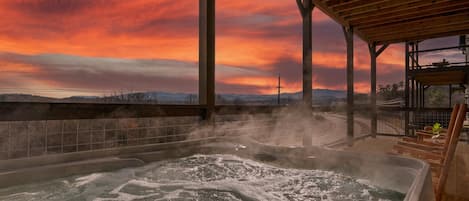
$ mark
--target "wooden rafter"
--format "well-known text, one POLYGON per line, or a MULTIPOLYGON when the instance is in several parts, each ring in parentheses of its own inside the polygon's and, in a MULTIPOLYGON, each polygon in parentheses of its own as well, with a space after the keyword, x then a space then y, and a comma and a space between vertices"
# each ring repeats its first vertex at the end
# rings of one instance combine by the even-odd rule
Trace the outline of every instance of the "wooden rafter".
POLYGON ((461 30, 459 29, 468 27, 466 23, 469 23, 469 20, 465 20, 461 22, 451 22, 447 24, 443 24, 436 26, 420 28, 416 27, 412 27, 399 29, 391 31, 387 31, 373 32, 369 35, 369 38, 374 39, 378 39, 385 40, 391 38, 395 38, 396 36, 400 37, 404 37, 408 35, 412 35, 419 34, 423 35, 428 33, 432 33, 449 32, 455 30, 461 30))
POLYGON ((450 23, 455 24, 469 20, 469 13, 462 13, 464 14, 460 14, 449 16, 442 16, 430 18, 425 18, 418 20, 411 21, 399 23, 400 24, 391 24, 377 27, 367 28, 362 28, 362 31, 367 33, 369 32, 373 33, 377 33, 380 31, 391 32, 393 31, 406 29, 413 28, 430 28, 440 26, 444 26, 450 23))
POLYGON ((461 1, 455 2, 450 0, 440 1, 427 3, 423 4, 418 0, 410 0, 408 1, 398 1, 401 3, 392 4, 394 7, 377 6, 366 10, 365 9, 359 10, 354 10, 340 14, 347 20, 349 20, 352 22, 359 20, 364 20, 372 18, 377 19, 385 19, 403 15, 423 13, 427 13, 438 14, 434 12, 440 10, 445 13, 445 9, 450 9, 455 6, 462 6, 467 5, 468 1, 461 1))
POLYGON ((405 6, 406 7, 411 6, 412 3, 417 3, 421 0, 410 0, 406 1, 392 0, 394 1, 398 1, 392 4, 376 5, 367 5, 367 7, 364 7, 347 11, 342 11, 340 14, 345 17, 344 18, 348 20, 352 20, 358 18, 368 17, 370 14, 377 13, 381 13, 386 12, 395 11, 393 7, 405 6))
POLYGON ((356 34, 368 43, 375 42, 379 44, 402 42, 413 40, 422 40, 437 37, 449 36, 463 34, 469 34, 469 1, 465 0, 375 0, 314 0, 315 5, 326 14, 345 27, 353 27, 356 34))
POLYGON ((463 29, 465 30, 448 31, 450 32, 447 31, 439 33, 427 33, 419 35, 406 36, 402 37, 398 37, 398 36, 391 39, 379 40, 374 40, 378 43, 376 44, 391 43, 397 43, 405 41, 412 41, 423 40, 448 36, 452 36, 468 34, 469 33, 469 29, 463 29))
POLYGON ((442 18, 463 14, 468 14, 469 11, 469 3, 464 4, 468 7, 462 7, 461 5, 455 6, 451 9, 441 9, 437 11, 426 12, 417 14, 418 13, 405 13, 390 15, 388 17, 376 18, 370 18, 363 20, 359 21, 349 22, 350 23, 354 23, 353 25, 362 29, 369 28, 380 27, 378 26, 398 25, 404 23, 422 20, 427 20, 435 18, 444 17, 442 18))
POLYGON ((379 5, 379 4, 388 2, 391 0, 377 0, 373 1, 365 0, 361 0, 354 2, 350 2, 350 3, 337 6, 334 9, 335 12, 341 12, 348 11, 356 9, 365 8, 368 6, 379 5))

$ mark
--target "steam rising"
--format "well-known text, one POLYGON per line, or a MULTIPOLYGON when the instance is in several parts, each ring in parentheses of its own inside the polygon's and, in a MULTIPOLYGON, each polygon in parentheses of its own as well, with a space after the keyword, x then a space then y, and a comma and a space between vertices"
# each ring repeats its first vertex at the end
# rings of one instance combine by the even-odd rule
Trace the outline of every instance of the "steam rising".
POLYGON ((321 200, 402 200, 404 195, 397 192, 382 189, 369 184, 365 181, 356 179, 340 174, 328 171, 312 170, 285 169, 229 155, 197 155, 189 157, 158 162, 137 168, 127 169, 109 173, 93 174, 85 176, 60 179, 54 181, 44 182, 39 185, 31 185, 19 188, 13 188, 0 190, 0 198, 4 200, 43 200, 84 199, 100 201, 115 200, 172 200, 237 201, 237 200, 250 201, 264 200, 275 201, 288 200, 292 201, 321 200), (15 193, 26 190, 34 193, 25 192, 15 193))

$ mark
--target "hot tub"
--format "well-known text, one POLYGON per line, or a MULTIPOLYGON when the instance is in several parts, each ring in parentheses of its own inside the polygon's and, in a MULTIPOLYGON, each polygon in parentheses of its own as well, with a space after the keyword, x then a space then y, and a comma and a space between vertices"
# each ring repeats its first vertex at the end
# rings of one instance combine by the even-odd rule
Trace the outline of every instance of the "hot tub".
POLYGON ((85 199, 94 200, 190 200, 195 197, 204 200, 358 200, 362 199, 401 200, 434 200, 431 183, 429 166, 422 161, 392 156, 353 153, 316 148, 309 149, 272 146, 261 144, 248 139, 214 138, 201 141, 197 140, 178 143, 56 155, 5 161, 0 162, 0 200, 57 200, 70 199, 81 200, 85 199))

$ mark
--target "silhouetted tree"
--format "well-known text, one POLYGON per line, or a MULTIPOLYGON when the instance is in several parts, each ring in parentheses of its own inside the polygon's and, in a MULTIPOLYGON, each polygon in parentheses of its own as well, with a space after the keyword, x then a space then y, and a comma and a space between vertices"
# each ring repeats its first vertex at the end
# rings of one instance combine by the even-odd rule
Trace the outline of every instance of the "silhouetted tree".
POLYGON ((389 100, 397 98, 402 98, 404 95, 404 82, 402 81, 398 83, 389 84, 385 85, 379 85, 378 88, 378 96, 383 99, 385 100, 389 100))

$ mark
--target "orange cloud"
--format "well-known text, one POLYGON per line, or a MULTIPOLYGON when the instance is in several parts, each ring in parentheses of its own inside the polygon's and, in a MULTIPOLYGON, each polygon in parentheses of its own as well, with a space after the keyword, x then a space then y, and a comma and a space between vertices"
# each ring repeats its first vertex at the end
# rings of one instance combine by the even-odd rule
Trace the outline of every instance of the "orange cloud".
POLYGON ((168 0, 160 1, 137 0, 133 1, 85 1, 89 4, 83 6, 75 5, 70 1, 56 1, 52 3, 45 1, 2 1, 0 7, 2 14, 0 21, 0 45, 1 51, 16 52, 26 54, 53 53, 59 53, 84 56, 116 57, 123 58, 163 58, 195 61, 197 57, 197 8, 197 1, 187 1, 175 4, 168 0), (60 10, 75 6, 76 12, 60 10), (180 23, 186 21, 190 24, 185 25, 180 23))
POLYGON ((252 39, 240 37, 224 37, 222 36, 217 39, 218 46, 216 53, 217 63, 228 65, 243 66, 254 66, 259 68, 268 69, 272 68, 269 65, 273 63, 277 59, 283 57, 294 57, 299 54, 299 48, 298 44, 290 40, 280 41, 252 39))
POLYGON ((12 74, 21 74, 32 73, 36 73, 40 72, 40 69, 34 66, 28 64, 16 63, 8 62, 4 61, 0 61, 0 73, 3 74, 7 73, 11 75, 12 74))

